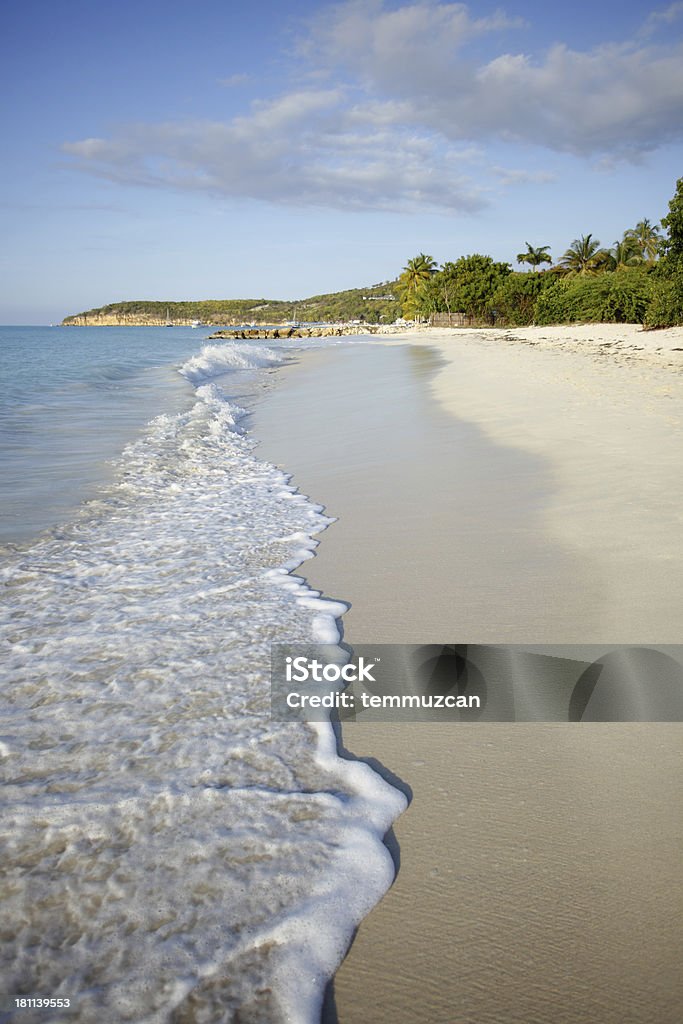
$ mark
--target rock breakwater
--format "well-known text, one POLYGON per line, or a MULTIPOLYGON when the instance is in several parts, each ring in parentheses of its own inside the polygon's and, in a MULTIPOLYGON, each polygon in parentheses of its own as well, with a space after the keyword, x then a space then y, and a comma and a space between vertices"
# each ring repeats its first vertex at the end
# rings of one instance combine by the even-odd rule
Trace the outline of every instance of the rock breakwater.
POLYGON ((317 337, 328 337, 348 335, 383 333, 387 330, 375 325, 347 325, 304 327, 285 326, 264 328, 243 328, 220 330, 210 335, 208 339, 238 339, 242 340, 253 339, 279 339, 317 337))

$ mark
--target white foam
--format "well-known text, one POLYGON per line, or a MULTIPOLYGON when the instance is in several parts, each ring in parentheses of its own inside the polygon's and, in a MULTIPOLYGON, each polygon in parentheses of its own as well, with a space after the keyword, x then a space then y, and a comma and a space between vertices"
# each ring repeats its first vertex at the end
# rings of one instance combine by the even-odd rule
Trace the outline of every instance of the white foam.
POLYGON ((338 759, 331 725, 282 724, 269 718, 269 658, 271 641, 338 642, 343 603, 325 599, 290 572, 314 553, 316 535, 331 522, 274 467, 254 458, 253 441, 241 428, 242 411, 212 377, 244 363, 270 365, 272 353, 211 345, 182 369, 197 385, 195 405, 183 415, 158 418, 120 460, 116 485, 74 522, 5 562, 0 573, 9 599, 2 614, 5 672, 11 683, 0 721, 0 760, 5 782, 2 827, 8 846, 3 866, 10 885, 3 913, 17 931, 1 952, 3 990, 78 995, 78 1008, 69 1021, 166 1021, 173 1010, 209 1020, 231 1019, 239 1007, 259 1005, 260 1020, 317 1021, 325 983, 340 961, 355 926, 390 884, 394 870, 381 838, 406 801, 364 764, 338 759))
POLYGON ((203 346, 199 355, 192 357, 184 363, 180 369, 180 373, 196 386, 232 370, 241 369, 256 369, 277 364, 283 361, 285 355, 271 348, 230 342, 223 344, 203 346))

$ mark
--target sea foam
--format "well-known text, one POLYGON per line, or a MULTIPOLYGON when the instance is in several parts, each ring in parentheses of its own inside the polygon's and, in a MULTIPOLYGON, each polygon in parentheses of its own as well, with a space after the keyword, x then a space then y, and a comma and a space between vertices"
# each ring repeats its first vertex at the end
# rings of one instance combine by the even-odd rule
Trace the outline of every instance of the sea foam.
POLYGON ((188 379, 192 384, 196 385, 223 374, 228 370, 243 369, 253 369, 275 365, 285 358, 283 354, 271 348, 234 343, 229 344, 205 345, 199 354, 186 361, 180 369, 180 373, 188 379))
POLYGON ((178 415, 157 417, 117 463, 115 483, 70 523, 4 561, 0 571, 6 599, 2 619, 6 690, 0 723, 0 759, 5 795, 1 824, 5 845, 4 941, 1 954, 3 991, 70 997, 73 1009, 52 1021, 210 1022, 235 1019, 312 1022, 319 1018, 324 985, 342 958, 355 927, 390 884, 394 866, 381 838, 405 805, 404 797, 364 764, 338 758, 332 726, 274 722, 269 718, 269 654, 271 641, 339 641, 338 619, 346 607, 311 590, 290 571, 315 552, 315 536, 331 522, 318 507, 296 491, 282 472, 254 457, 254 441, 243 428, 244 410, 229 399, 233 374, 282 361, 281 353, 228 343, 206 347, 180 369, 196 389, 193 407, 178 415))

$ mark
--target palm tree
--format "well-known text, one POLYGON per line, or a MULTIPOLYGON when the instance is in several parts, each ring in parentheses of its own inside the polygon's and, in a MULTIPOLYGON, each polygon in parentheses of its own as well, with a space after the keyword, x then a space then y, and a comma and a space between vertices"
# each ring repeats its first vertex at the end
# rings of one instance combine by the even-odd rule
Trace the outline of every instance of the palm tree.
POLYGON ((399 288, 403 301, 403 312, 414 316, 419 310, 419 296, 424 287, 436 272, 437 264, 433 257, 421 253, 416 257, 409 260, 399 278, 399 288))
POLYGON ((642 261, 653 263, 658 255, 663 238, 659 232, 657 223, 653 225, 646 217, 636 224, 635 228, 627 230, 624 235, 624 241, 628 237, 639 251, 642 261))
POLYGON ((516 258, 518 263, 526 263, 535 269, 542 263, 552 263, 551 257, 547 251, 550 247, 549 245, 534 247, 527 242, 525 242, 528 251, 518 254, 516 258))
POLYGON ((559 262, 559 266, 566 275, 592 275, 605 268, 606 254, 600 247, 600 241, 593 239, 592 233, 573 240, 573 241, 559 262))
POLYGON ((615 243, 611 250, 605 254, 605 269, 616 270, 637 266, 643 263, 643 259, 640 251, 633 238, 626 232, 622 240, 615 243))

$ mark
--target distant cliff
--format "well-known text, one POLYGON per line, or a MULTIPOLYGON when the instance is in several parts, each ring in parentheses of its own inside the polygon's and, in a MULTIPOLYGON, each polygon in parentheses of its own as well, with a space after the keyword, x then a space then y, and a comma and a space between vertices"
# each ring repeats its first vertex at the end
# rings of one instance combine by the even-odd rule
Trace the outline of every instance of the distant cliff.
POLYGON ((164 326, 169 324, 173 326, 190 326, 197 318, 190 319, 174 317, 166 318, 144 313, 102 312, 92 310, 87 312, 67 317, 61 322, 65 326, 164 326))
POLYGON ((394 293, 395 282, 386 282, 364 289, 355 289, 293 301, 258 299, 211 300, 174 302, 139 300, 114 303, 65 317, 62 323, 67 326, 190 326, 198 321, 205 325, 214 326, 280 324, 293 321, 314 322, 345 322, 357 320, 369 323, 390 323, 401 315, 401 306, 394 293))
POLYGON ((140 300, 114 303, 66 317, 61 323, 66 326, 164 326, 169 324, 175 326, 190 326, 197 321, 208 325, 240 324, 245 322, 245 318, 254 316, 263 309, 285 304, 269 303, 265 300, 218 300, 171 302, 140 300))

